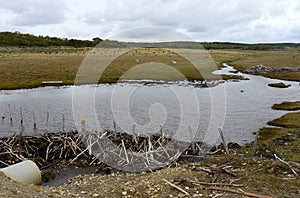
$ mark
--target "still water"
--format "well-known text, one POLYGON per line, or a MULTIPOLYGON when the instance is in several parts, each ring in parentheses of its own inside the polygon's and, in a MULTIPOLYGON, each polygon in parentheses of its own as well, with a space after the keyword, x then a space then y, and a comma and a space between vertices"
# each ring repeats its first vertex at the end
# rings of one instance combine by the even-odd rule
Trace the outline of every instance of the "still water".
MULTIPOLYGON (((227 81, 211 88, 204 88, 196 87, 186 82, 154 84, 148 84, 135 82, 125 83, 77 86, 47 87, 33 89, 11 90, 0 90, 0 136, 7 136, 21 132, 26 135, 39 135, 46 132, 54 132, 76 130, 80 130, 80 116, 86 117, 86 130, 100 130, 99 126, 103 129, 114 129, 113 121, 115 121, 117 130, 131 133, 133 126, 136 133, 148 133, 159 132, 161 125, 166 134, 172 134, 180 128, 184 127, 185 134, 180 134, 177 138, 189 138, 188 125, 196 135, 196 139, 202 139, 208 131, 216 131, 218 127, 222 128, 228 142, 236 142, 242 144, 252 141, 254 137, 252 133, 265 126, 268 121, 277 118, 286 113, 285 111, 276 111, 271 109, 272 104, 287 101, 296 101, 300 99, 300 87, 298 82, 290 82, 239 73, 235 75, 242 75, 250 80, 238 81, 227 81), (292 85, 288 89, 282 89, 269 87, 268 83, 283 82, 292 85), (86 97, 93 94, 93 105, 86 97), (34 117, 38 126, 34 130, 34 117), (23 125, 21 125, 21 110, 23 118, 23 125), (79 106, 74 100, 80 101, 79 106), (96 114, 96 120, 92 116, 96 114), (183 121, 187 125, 182 125, 183 121)), ((214 73, 226 74, 233 70, 229 65, 214 73)))

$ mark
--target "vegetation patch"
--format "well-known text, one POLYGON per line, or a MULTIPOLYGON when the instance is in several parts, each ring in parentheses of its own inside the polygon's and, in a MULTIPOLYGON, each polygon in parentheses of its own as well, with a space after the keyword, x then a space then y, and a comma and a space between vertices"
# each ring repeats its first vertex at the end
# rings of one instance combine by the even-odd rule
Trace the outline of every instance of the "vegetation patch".
POLYGON ((281 127, 290 128, 300 128, 300 112, 297 112, 293 113, 288 113, 279 118, 272 121, 268 122, 269 125, 281 127))
POLYGON ((292 85, 282 83, 282 82, 278 83, 272 83, 268 84, 268 86, 278 88, 287 88, 291 86, 292 85))
POLYGON ((300 101, 295 101, 297 102, 284 102, 280 104, 274 104, 272 107, 272 109, 277 110, 295 111, 296 111, 300 110, 300 101))

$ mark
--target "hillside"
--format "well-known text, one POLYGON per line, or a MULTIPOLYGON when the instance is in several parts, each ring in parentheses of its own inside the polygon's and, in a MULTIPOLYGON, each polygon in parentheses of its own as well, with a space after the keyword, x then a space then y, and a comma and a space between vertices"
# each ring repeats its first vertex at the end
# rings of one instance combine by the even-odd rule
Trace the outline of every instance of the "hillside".
POLYGON ((96 45, 100 42, 103 41, 99 38, 94 38, 92 41, 88 40, 83 40, 71 39, 63 38, 65 39, 55 37, 43 36, 37 36, 29 34, 24 34, 17 32, 0 32, 0 46, 14 46, 35 47, 43 47, 58 46, 62 46, 83 47, 92 47, 96 45))
POLYGON ((25 34, 18 32, 0 32, 0 46, 13 46, 36 47, 64 46, 77 47, 93 47, 102 42, 100 47, 147 47, 152 48, 156 47, 171 48, 176 48, 199 49, 203 48, 208 49, 228 49, 251 50, 271 50, 294 49, 300 49, 300 43, 270 43, 248 44, 242 43, 220 42, 187 42, 183 41, 175 42, 146 43, 123 42, 111 41, 107 40, 103 41, 97 37, 90 40, 83 40, 63 38, 52 37, 46 36, 37 36, 30 34, 25 34))

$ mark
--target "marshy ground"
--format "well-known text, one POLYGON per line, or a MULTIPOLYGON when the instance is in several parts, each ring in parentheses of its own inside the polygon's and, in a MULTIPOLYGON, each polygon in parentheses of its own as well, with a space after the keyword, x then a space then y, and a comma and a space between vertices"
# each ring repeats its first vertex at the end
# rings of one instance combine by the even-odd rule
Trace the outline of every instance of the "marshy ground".
MULTIPOLYGON (((106 175, 96 173, 77 176, 71 179, 64 185, 57 187, 36 186, 19 184, 0 175, 1 188, 0 197, 7 197, 121 197, 182 197, 186 196, 199 197, 237 197, 246 196, 253 192, 257 198, 266 195, 276 197, 300 197, 300 179, 296 174, 300 174, 300 124, 299 102, 289 101, 283 103, 274 105, 273 109, 294 111, 267 123, 272 127, 264 128, 259 131, 258 146, 254 156, 252 156, 252 143, 239 148, 230 150, 231 156, 226 156, 222 151, 205 160, 198 162, 181 162, 168 168, 152 172, 137 174, 129 174, 118 172, 106 175), (226 192, 227 188, 241 193, 226 192), (177 189, 167 182, 170 182, 182 190, 177 189), (223 187, 218 190, 210 186, 223 187), (285 162, 276 159, 275 155, 285 162)), ((61 80, 66 84, 73 84, 78 69, 90 49, 84 48, 2 48, 0 55, 0 89, 9 89, 28 88, 40 86, 42 81, 53 80, 61 80)), ((228 50, 211 50, 210 53, 219 68, 225 62, 241 71, 257 65, 264 65, 270 67, 300 67, 300 55, 298 50, 258 51, 228 50)), ((300 81, 300 72, 276 72, 259 74, 267 77, 286 80, 300 81)), ((103 80, 108 83, 116 79, 118 70, 111 70, 110 76, 103 80)), ((147 60, 146 54, 156 49, 149 49, 139 56, 139 61, 147 60)), ((215 78, 211 73, 215 68, 211 66, 206 68, 208 77, 215 78)), ((129 59, 122 57, 118 60, 126 66, 126 60, 136 61, 136 59, 129 59)), ((174 59, 176 55, 171 55, 169 62, 174 59)), ((161 55, 156 51, 157 57, 161 55)))

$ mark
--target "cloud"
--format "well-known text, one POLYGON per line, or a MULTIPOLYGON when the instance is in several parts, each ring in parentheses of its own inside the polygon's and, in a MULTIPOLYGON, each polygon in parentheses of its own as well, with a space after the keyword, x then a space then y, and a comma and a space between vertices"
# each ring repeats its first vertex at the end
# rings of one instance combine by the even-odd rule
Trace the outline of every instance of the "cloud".
POLYGON ((3 1, 0 10, 0 28, 15 31, 20 29, 31 33, 40 34, 56 34, 56 36, 71 37, 90 39, 97 36, 106 39, 120 32, 126 31, 134 28, 147 27, 157 27, 168 28, 179 31, 196 40, 202 41, 262 42, 299 42, 300 1, 290 0, 281 1, 277 0, 226 0, 200 0, 196 1, 192 0, 125 0, 121 1, 117 0, 89 0, 85 1, 79 0, 43 0, 39 1, 29 0, 19 1, 17 0, 3 1), (42 28, 38 27, 43 24, 42 28))
POLYGON ((38 25, 57 24, 65 22, 65 12, 67 7, 62 1, 56 0, 41 0, 37 1, 31 0, 25 0, 21 1, 13 0, 8 1, 4 1, 0 7, 5 10, 9 10, 11 14, 6 21, 8 24, 16 26, 34 26, 38 25))

